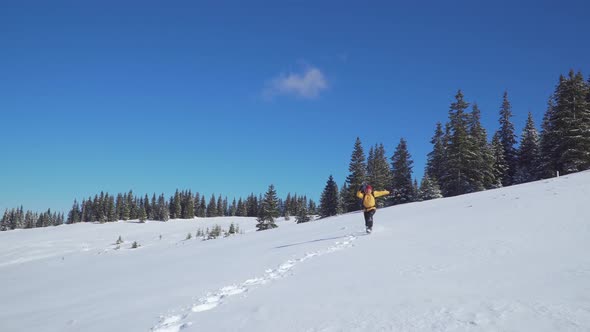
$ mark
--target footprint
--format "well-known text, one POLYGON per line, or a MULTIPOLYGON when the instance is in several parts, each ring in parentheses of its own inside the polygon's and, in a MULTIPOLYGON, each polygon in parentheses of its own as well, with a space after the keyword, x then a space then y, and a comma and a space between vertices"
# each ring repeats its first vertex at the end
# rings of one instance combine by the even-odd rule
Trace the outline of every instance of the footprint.
POLYGON ((195 305, 192 307, 191 311, 194 312, 201 312, 210 310, 218 306, 219 304, 219 302, 212 302, 210 303, 206 303, 195 305))
POLYGON ((182 316, 178 315, 174 315, 172 316, 162 317, 161 321, 154 327, 152 329, 153 332, 177 332, 192 325, 190 322, 183 323, 181 322, 187 315, 182 316))
POLYGON ((246 288, 235 286, 226 286, 228 287, 224 287, 221 289, 221 293, 225 296, 231 296, 240 294, 245 292, 246 290, 246 288))

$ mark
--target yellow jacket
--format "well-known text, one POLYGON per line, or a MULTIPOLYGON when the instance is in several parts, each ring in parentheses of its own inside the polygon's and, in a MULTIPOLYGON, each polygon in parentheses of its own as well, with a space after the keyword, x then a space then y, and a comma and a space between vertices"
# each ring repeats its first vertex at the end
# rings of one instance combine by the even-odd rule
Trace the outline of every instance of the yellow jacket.
POLYGON ((390 194, 390 192, 386 190, 382 190, 384 191, 374 191, 370 194, 365 194, 359 190, 356 194, 358 198, 363 199, 364 212, 365 211, 369 212, 367 211, 375 210, 376 208, 375 202, 375 198, 378 197, 384 196, 390 194))

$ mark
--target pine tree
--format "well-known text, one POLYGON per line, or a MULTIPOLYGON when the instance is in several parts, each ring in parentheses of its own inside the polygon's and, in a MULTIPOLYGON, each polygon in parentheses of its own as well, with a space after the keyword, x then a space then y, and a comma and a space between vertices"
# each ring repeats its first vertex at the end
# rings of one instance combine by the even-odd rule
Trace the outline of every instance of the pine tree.
POLYGON ((148 219, 152 212, 152 206, 150 204, 149 198, 147 194, 146 193, 143 200, 144 204, 144 208, 145 208, 148 219))
POLYGON ((338 214, 345 213, 346 211, 346 203, 345 198, 349 191, 349 190, 345 181, 344 184, 341 186, 339 196, 338 214))
POLYGON ((185 201, 185 207, 183 211, 184 213, 183 219, 192 219, 195 217, 194 204, 193 196, 191 191, 190 191, 186 194, 185 201))
POLYGON ((206 213, 207 211, 206 203, 205 199, 205 195, 203 195, 202 194, 201 199, 199 206, 199 217, 204 218, 208 215, 206 213))
POLYGON ((140 210, 139 208, 138 218, 140 221, 141 222, 145 222, 147 218, 147 213, 144 206, 141 206, 140 210))
POLYGON ((123 196, 120 192, 117 196, 116 201, 116 208, 117 220, 123 220, 123 209, 124 205, 123 196))
POLYGON ((551 124, 552 136, 555 146, 554 159, 553 163, 557 171, 563 174, 585 170, 590 168, 590 88, 580 72, 576 74, 571 70, 567 79, 562 76, 554 94, 554 108, 553 113, 549 120, 551 124))
POLYGON ((494 157, 494 168, 493 168, 496 181, 495 188, 503 187, 501 180, 504 174, 506 174, 508 167, 504 157, 504 148, 501 142, 501 139, 499 133, 496 133, 493 138, 492 142, 491 147, 494 157))
POLYGON ((357 137, 354 147, 349 166, 349 174, 346 180, 348 191, 344 198, 346 212, 349 212, 359 210, 361 206, 357 197, 356 196, 357 191, 366 180, 366 170, 365 157, 360 139, 357 137))
POLYGON ((537 175, 539 172, 539 161, 540 157, 539 146, 539 136, 535 126, 532 114, 529 112, 527 121, 524 129, 523 130, 520 146, 518 150, 518 165, 515 180, 516 183, 523 183, 533 181, 537 179, 537 175))
POLYGON ((216 202, 215 195, 213 194, 210 199, 209 203, 207 207, 207 217, 213 217, 217 216, 217 207, 216 202))
MULTIPOLYGON (((414 201, 415 197, 414 192, 414 188, 412 180, 412 172, 413 162, 407 148, 407 142, 402 137, 391 159, 392 163, 391 165, 392 181, 391 187, 396 191, 396 195, 392 198, 392 204, 401 204, 414 201)), ((382 188, 374 188, 380 190, 382 188)))
POLYGON ((303 223, 311 221, 311 217, 309 216, 309 212, 307 206, 304 204, 302 204, 299 208, 296 217, 296 223, 303 223))
POLYGON ((323 218, 336 215, 338 214, 339 206, 339 193, 337 185, 332 176, 330 175, 320 199, 320 216, 323 218))
POLYGON ((114 196, 110 195, 109 194, 107 201, 107 221, 109 222, 113 222, 118 220, 116 211, 115 200, 114 196))
POLYGON ((278 200, 274 186, 271 184, 268 189, 261 203, 260 215, 257 219, 258 223, 256 227, 259 231, 278 227, 275 223, 275 218, 279 217, 278 204, 278 200))
POLYGON ((512 114, 510 101, 509 103, 507 92, 505 92, 503 96, 503 100, 500 112, 500 120, 499 118, 500 127, 499 132, 500 140, 504 150, 504 157, 507 167, 507 169, 502 178, 502 182, 503 186, 508 186, 514 183, 513 179, 516 172, 517 164, 517 152, 515 147, 516 141, 516 136, 514 126, 511 121, 512 114))
POLYGON ((9 229, 8 216, 8 209, 6 209, 2 218, 0 221, 0 231, 6 231, 9 229))
POLYGON ((170 217, 170 214, 168 204, 166 201, 164 194, 163 193, 159 196, 158 201, 158 220, 163 221, 168 221, 170 217))
POLYGON ((425 174, 426 173, 432 181, 437 181, 441 179, 444 173, 445 151, 445 136, 442 130, 442 126, 439 121, 436 125, 435 133, 430 142, 433 144, 433 149, 428 155, 426 170, 425 174))
POLYGON ((428 174, 425 174, 422 179, 419 191, 419 199, 423 201, 440 198, 442 198, 442 194, 438 185, 436 182, 431 180, 428 174))
POLYGON ((171 203, 173 205, 171 211, 171 219, 177 219, 182 218, 182 213, 181 196, 179 190, 177 189, 175 193, 174 197, 171 203))
POLYGON ((223 216, 225 215, 224 210, 223 201, 221 195, 219 195, 218 198, 216 206, 217 207, 217 211, 216 215, 219 216, 223 216))
POLYGON ((471 163, 471 175, 472 179, 471 183, 472 191, 480 191, 486 188, 489 188, 494 181, 493 174, 493 165, 489 163, 493 160, 491 152, 488 148, 487 138, 487 134, 481 123, 481 113, 477 104, 475 102, 472 107, 472 111, 469 117, 469 142, 473 152, 472 157, 468 159, 471 163))
POLYGON ((476 143, 470 136, 468 131, 469 127, 470 115, 464 112, 470 105, 464 101, 462 93, 460 89, 455 97, 456 101, 452 103, 449 112, 449 121, 445 138, 447 140, 445 149, 446 155, 444 166, 444 173, 438 181, 444 196, 454 196, 476 191, 479 185, 479 177, 477 171, 473 166, 477 164, 476 151, 476 143))
MULTIPOLYGON (((368 160, 367 167, 367 180, 374 188, 385 189, 389 189, 391 185, 392 178, 391 171, 383 144, 375 145, 374 150, 372 147, 372 157, 370 156, 368 160)), ((383 206, 383 201, 379 200, 377 203, 379 208, 383 206)))
POLYGON ((81 220, 81 213, 80 208, 78 202, 74 199, 74 203, 69 213, 68 212, 67 224, 71 224, 80 222, 81 220))
POLYGON ((317 213, 317 207, 315 201, 314 201, 311 199, 309 199, 308 204, 308 213, 312 215, 318 214, 317 213))
POLYGON ((158 205, 155 192, 154 192, 152 196, 151 205, 151 210, 149 214, 148 212, 148 219, 154 220, 158 220, 156 216, 157 215, 158 205))
POLYGON ((236 216, 237 214, 237 203, 235 198, 234 196, 230 209, 230 216, 236 216))
POLYGON ((239 198, 237 205, 237 209, 236 216, 244 217, 247 216, 247 211, 246 206, 242 200, 242 198, 239 198))

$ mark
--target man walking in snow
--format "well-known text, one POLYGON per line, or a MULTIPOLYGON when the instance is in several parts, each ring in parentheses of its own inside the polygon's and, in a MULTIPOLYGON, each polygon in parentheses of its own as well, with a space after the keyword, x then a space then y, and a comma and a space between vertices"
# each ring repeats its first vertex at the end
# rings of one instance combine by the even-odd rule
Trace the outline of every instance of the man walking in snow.
POLYGON ((362 199, 362 202, 364 210, 364 214, 366 229, 366 233, 371 233, 373 224, 373 216, 376 211, 376 205, 375 198, 383 196, 390 194, 390 192, 386 190, 380 191, 373 191, 371 185, 363 185, 357 193, 358 198, 362 199))

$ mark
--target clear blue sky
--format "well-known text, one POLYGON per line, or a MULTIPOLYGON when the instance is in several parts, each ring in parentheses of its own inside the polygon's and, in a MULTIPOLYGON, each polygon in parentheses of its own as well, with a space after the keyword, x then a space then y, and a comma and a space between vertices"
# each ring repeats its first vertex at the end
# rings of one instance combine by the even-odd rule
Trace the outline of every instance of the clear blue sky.
POLYGON ((473 0, 419 2, 271 1, 0 1, 0 209, 24 204, 25 209, 69 209, 74 198, 82 198, 102 191, 171 194, 177 188, 236 197, 262 192, 273 182, 282 196, 288 192, 306 194, 317 200, 330 173, 340 185, 344 182, 355 138, 359 135, 367 151, 372 144, 383 142, 390 157, 401 137, 406 138, 415 163, 414 176, 421 178, 436 121, 446 121, 449 105, 460 87, 468 101, 479 103, 488 133, 496 130, 502 92, 508 90, 518 135, 530 110, 539 126, 547 100, 560 76, 572 68, 590 76, 590 5, 583 1, 490 1, 485 4, 473 0))

